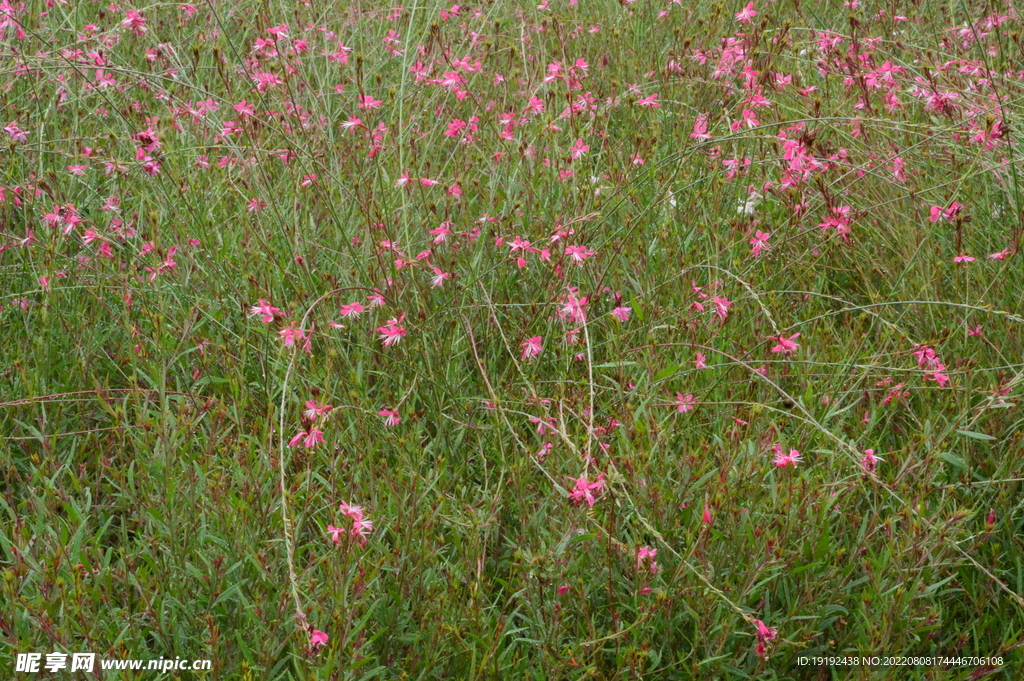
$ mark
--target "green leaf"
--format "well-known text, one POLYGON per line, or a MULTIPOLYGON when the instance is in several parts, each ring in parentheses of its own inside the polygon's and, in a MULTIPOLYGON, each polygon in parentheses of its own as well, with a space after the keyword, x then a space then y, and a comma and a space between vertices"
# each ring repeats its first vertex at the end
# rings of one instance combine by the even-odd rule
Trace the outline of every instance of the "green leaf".
POLYGON ((634 314, 640 322, 644 322, 644 313, 642 308, 639 304, 635 297, 631 297, 630 301, 630 305, 634 314))
POLYGON ((657 373, 654 378, 654 383, 665 379, 671 376, 677 372, 681 367, 681 365, 670 365, 657 373))
POLYGON ((997 438, 986 434, 977 432, 962 430, 955 431, 961 436, 973 439, 985 441, 996 441, 997 438))
POLYGON ((957 468, 966 469, 968 465, 958 456, 949 452, 944 452, 939 455, 939 458, 957 468))

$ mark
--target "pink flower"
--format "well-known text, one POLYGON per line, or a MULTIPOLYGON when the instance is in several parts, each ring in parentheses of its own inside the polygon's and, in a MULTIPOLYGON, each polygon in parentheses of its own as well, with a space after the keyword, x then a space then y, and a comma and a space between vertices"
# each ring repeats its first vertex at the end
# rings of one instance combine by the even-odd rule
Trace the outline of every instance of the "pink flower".
POLYGON ((801 454, 796 450, 792 448, 788 454, 783 454, 780 447, 774 454, 773 462, 776 467, 787 467, 790 465, 796 466, 796 464, 802 460, 801 454))
POLYGON ((681 392, 676 392, 676 403, 678 412, 683 413, 695 409, 696 401, 692 394, 683 395, 681 392))
POLYGON ((400 325, 401 319, 395 319, 389 320, 386 325, 377 328, 376 330, 382 341, 384 347, 389 347, 398 343, 406 335, 407 331, 400 325))
POLYGON ((436 267, 432 267, 434 274, 431 281, 432 287, 438 287, 442 286, 444 281, 452 277, 452 273, 444 272, 436 267))
POLYGON ((638 549, 637 553, 636 568, 641 568, 644 563, 649 563, 649 569, 652 574, 656 574, 659 569, 657 564, 654 560, 657 554, 657 549, 652 549, 648 546, 643 546, 638 549))
POLYGON ((624 307, 620 306, 615 308, 610 314, 615 317, 621 321, 621 322, 625 322, 629 320, 631 312, 631 307, 624 307))
POLYGON ((876 456, 873 449, 866 449, 860 463, 865 472, 869 473, 873 473, 876 469, 878 462, 884 460, 880 457, 876 456))
MULTIPOLYGON (((352 537, 357 537, 361 544, 365 545, 366 538, 373 529, 373 522, 364 517, 362 507, 356 506, 350 506, 346 502, 342 502, 339 506, 339 510, 353 520, 353 525, 349 533, 352 537)), ((339 541, 338 537, 346 532, 344 529, 329 526, 328 530, 336 533, 335 543, 339 541)))
POLYGON ((521 360, 525 360, 539 355, 542 349, 542 336, 535 336, 537 337, 532 337, 520 344, 522 348, 521 360))
POLYGON ((787 339, 785 336, 780 334, 778 338, 772 337, 769 339, 773 340, 777 340, 778 344, 772 348, 771 352, 786 355, 791 354, 797 350, 799 345, 793 341, 800 336, 800 333, 796 333, 787 339))
POLYGON ((968 262, 972 262, 976 260, 974 257, 962 253, 954 257, 953 261, 956 263, 968 262))
POLYGON ((351 534, 358 537, 360 543, 365 545, 367 536, 373 529, 373 525, 372 521, 363 519, 356 519, 353 523, 351 534))
POLYGON ((289 447, 297 447, 300 443, 306 448, 314 448, 318 443, 324 443, 323 432, 315 428, 310 428, 309 431, 301 431, 292 438, 289 442, 289 447))
POLYGON ((559 318, 563 319, 567 319, 574 324, 586 322, 586 314, 585 307, 588 302, 588 297, 577 298, 575 289, 571 289, 569 293, 565 295, 562 302, 563 306, 558 313, 559 318))
POLYGON ((929 221, 934 223, 943 218, 947 221, 952 221, 959 213, 963 207, 960 203, 953 201, 948 207, 944 209, 940 206, 932 206, 930 209, 929 221))
POLYGON ((269 301, 263 299, 259 299, 257 305, 251 307, 250 316, 256 316, 261 315, 261 321, 265 323, 272 323, 276 315, 280 315, 280 309, 270 305, 269 301))
POLYGON ((313 420, 318 417, 327 413, 333 409, 332 405, 319 405, 315 400, 307 400, 305 404, 307 408, 302 414, 309 420, 313 420))
POLYGON ((358 108, 376 108, 380 106, 383 102, 380 100, 375 100, 372 95, 359 96, 358 108))
POLYGON ((310 638, 310 648, 315 650, 317 648, 321 646, 326 645, 329 640, 329 636, 325 632, 313 629, 310 638))
POLYGON ((946 368, 939 361, 938 355, 933 348, 922 346, 917 346, 913 354, 917 359, 919 367, 928 369, 940 371, 946 368))
POLYGON ((1006 256, 1012 254, 1013 251, 1010 249, 1003 249, 1005 250, 995 253, 991 254, 987 257, 990 259, 997 260, 1005 260, 1006 256))
POLYGON ((752 247, 752 256, 757 257, 760 255, 762 250, 767 250, 770 246, 768 240, 770 237, 770 233, 764 232, 757 230, 754 237, 752 237, 749 241, 752 247))
POLYGON ((831 216, 824 218, 819 225, 825 231, 833 227, 844 241, 849 241, 848 235, 851 231, 850 222, 851 218, 850 214, 852 209, 849 205, 830 208, 831 216))
POLYGON ((699 370, 707 368, 706 361, 706 356, 702 352, 698 351, 696 354, 695 365, 695 369, 699 370))
POLYGON ((339 505, 339 511, 355 520, 361 520, 363 517, 363 508, 359 506, 353 506, 346 503, 348 502, 341 502, 339 505))
POLYGON ((541 448, 535 455, 536 460, 539 462, 543 462, 551 452, 553 449, 554 443, 548 442, 543 444, 541 448))
POLYGON ((387 409, 383 409, 378 412, 378 414, 385 419, 385 425, 388 427, 392 427, 400 423, 400 416, 396 410, 387 409))
POLYGON ((728 310, 732 303, 732 302, 725 298, 719 297, 714 297, 712 301, 715 311, 716 316, 717 316, 724 321, 728 315, 728 310))
POLYGON ((307 337, 307 330, 297 328, 296 323, 293 321, 290 326, 278 332, 284 343, 285 347, 293 347, 297 341, 304 340, 306 341, 304 348, 308 351, 310 347, 309 337, 307 337))
POLYGON ((331 525, 328 525, 327 530, 331 535, 331 540, 336 544, 340 544, 340 536, 348 531, 342 528, 337 528, 331 525))
POLYGON ((356 117, 351 117, 341 123, 342 129, 351 132, 355 132, 356 128, 362 128, 365 130, 366 128, 361 119, 356 117))
POLYGON ((363 305, 357 302, 356 303, 341 305, 340 312, 341 316, 346 317, 350 316, 357 317, 364 311, 363 305))
POLYGON ((4 127, 4 131, 8 133, 13 142, 26 142, 28 139, 28 134, 17 125, 17 121, 14 121, 4 127))
POLYGON ((116 85, 116 79, 111 75, 105 73, 103 69, 99 68, 95 70, 96 83, 96 87, 99 88, 112 87, 116 85))
POLYGON ((754 8, 754 3, 750 1, 743 10, 735 14, 735 18, 740 21, 741 24, 745 24, 758 15, 754 8))
POLYGON ((766 654, 766 648, 765 644, 777 637, 777 629, 773 627, 767 627, 761 620, 755 619, 754 623, 757 628, 756 636, 757 642, 755 648, 756 652, 760 657, 766 654))
POLYGON ((712 517, 709 506, 706 501, 702 517, 702 520, 704 523, 709 525, 712 524, 712 517))
POLYGON ((773 627, 771 628, 767 627, 761 620, 755 620, 755 624, 757 627, 757 633, 756 635, 759 641, 764 642, 770 641, 776 638, 777 634, 777 629, 773 627))
POLYGON ((593 507, 596 502, 596 496, 602 493, 604 486, 604 475, 602 472, 594 482, 589 482, 584 475, 574 480, 575 484, 574 488, 570 493, 569 498, 571 503, 578 504, 584 501, 588 504, 588 507, 593 507))
POLYGON ((582 265, 585 260, 591 256, 595 255, 595 251, 584 246, 567 246, 565 249, 565 254, 573 259, 578 265, 582 265))
POLYGON ((138 35, 143 35, 147 30, 145 26, 146 19, 141 14, 134 10, 128 10, 126 13, 126 17, 121 23, 122 26, 130 28, 138 35))
POLYGON ((573 160, 578 159, 582 155, 588 151, 590 147, 584 143, 582 139, 578 138, 575 144, 570 147, 571 157, 573 160))
POLYGON ((433 244, 437 244, 444 243, 452 233, 450 229, 452 223, 448 222, 443 222, 439 227, 429 232, 434 237, 433 244))
POLYGON ((707 133, 707 114, 700 114, 695 120, 692 134, 691 132, 689 137, 700 140, 707 140, 711 139, 711 135, 707 133))

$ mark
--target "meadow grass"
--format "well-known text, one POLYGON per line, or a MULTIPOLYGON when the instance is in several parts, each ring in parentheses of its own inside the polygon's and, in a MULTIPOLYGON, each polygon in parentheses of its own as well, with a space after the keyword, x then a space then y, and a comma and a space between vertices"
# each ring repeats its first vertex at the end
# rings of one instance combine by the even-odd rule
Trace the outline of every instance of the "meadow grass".
MULTIPOLYGON (((1017 154, 1024 72, 1020 16, 1003 1, 692 3, 592 0, 466 5, 256 1, 129 4, 28 0, 0 6, 0 509, 0 651, 12 679, 16 652, 90 651, 107 658, 207 658, 214 670, 176 674, 184 679, 584 679, 1020 678, 1023 668, 1024 305, 1024 179, 1017 154), (911 666, 800 664, 800 657, 960 657, 911 666)), ((120 671, 101 678, 151 679, 153 672, 120 671)))

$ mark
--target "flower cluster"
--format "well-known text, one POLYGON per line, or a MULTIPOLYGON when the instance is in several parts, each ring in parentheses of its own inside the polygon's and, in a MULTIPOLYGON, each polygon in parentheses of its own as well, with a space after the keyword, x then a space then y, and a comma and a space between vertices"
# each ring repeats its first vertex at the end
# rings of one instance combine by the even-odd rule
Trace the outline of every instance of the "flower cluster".
POLYGON ((362 507, 358 506, 351 506, 344 502, 339 505, 339 510, 346 516, 352 520, 352 525, 350 529, 341 528, 328 525, 327 530, 331 535, 331 539, 335 544, 339 544, 341 536, 347 534, 358 539, 361 544, 365 546, 367 536, 373 531, 373 522, 364 517, 362 507))

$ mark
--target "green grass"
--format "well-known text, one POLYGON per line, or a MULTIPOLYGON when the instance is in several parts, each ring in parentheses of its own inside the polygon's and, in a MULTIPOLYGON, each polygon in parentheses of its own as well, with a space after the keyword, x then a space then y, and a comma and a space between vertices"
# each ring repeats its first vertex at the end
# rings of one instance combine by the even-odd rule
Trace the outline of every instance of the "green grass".
MULTIPOLYGON (((611 2, 485 3, 443 18, 441 2, 392 7, 326 2, 197 3, 194 17, 170 3, 134 7, 147 19, 141 36, 121 24, 128 6, 28 1, 0 47, 0 168, 0 654, 13 671, 16 652, 95 652, 99 657, 212 659, 212 672, 176 672, 178 679, 586 679, 1020 678, 1024 600, 1024 416, 1024 276, 1020 256, 1024 200, 1016 134, 1024 89, 1021 23, 1003 3, 760 3, 750 24, 733 17, 746 3, 611 2), (1001 657, 1004 663, 847 667, 798 663, 819 656, 1001 657), (341 502, 360 506, 373 531, 333 542, 328 527, 352 528, 341 502), (576 479, 604 479, 592 506, 570 498, 576 479), (796 140, 807 164, 787 177, 786 140, 796 140), (309 332, 309 352, 281 340, 290 325, 309 332), (774 466, 774 446, 802 453, 797 466, 774 466), (818 226, 845 205, 849 233, 818 226), (566 319, 570 296, 586 297, 585 321, 566 319), (389 348, 378 334, 392 319, 406 334, 389 348), (314 427, 325 440, 309 448, 288 441, 314 427), (261 299, 280 310, 269 323, 249 313, 261 299), (303 416, 307 399, 334 407, 311 422, 303 416), (730 36, 745 46, 732 65, 720 57, 730 36), (758 655, 757 620, 778 632, 758 655), (643 546, 657 550, 655 574, 636 557, 643 546), (280 82, 257 90, 254 73, 275 73, 280 82), (769 231, 769 247, 756 256, 750 239, 769 231), (867 448, 883 459, 871 473, 861 463, 867 448), (818 45, 827 30, 843 39, 832 51, 818 45), (521 344, 539 335, 543 349, 530 358, 521 344), (446 223, 453 234, 441 244, 429 233, 446 223), (771 351, 798 332, 793 354, 771 351), (692 395, 694 410, 678 411, 677 394, 692 395), (268 28, 290 24, 276 49, 268 28), (362 315, 342 317, 341 305, 363 304, 362 315), (932 207, 964 207, 932 222, 932 207), (691 136, 703 114, 710 139, 691 136), (454 118, 473 125, 446 136, 454 118), (363 94, 383 103, 359 109, 363 94), (525 113, 535 95, 545 110, 525 113)), ((122 671, 102 678, 149 679, 155 673, 122 671)))

